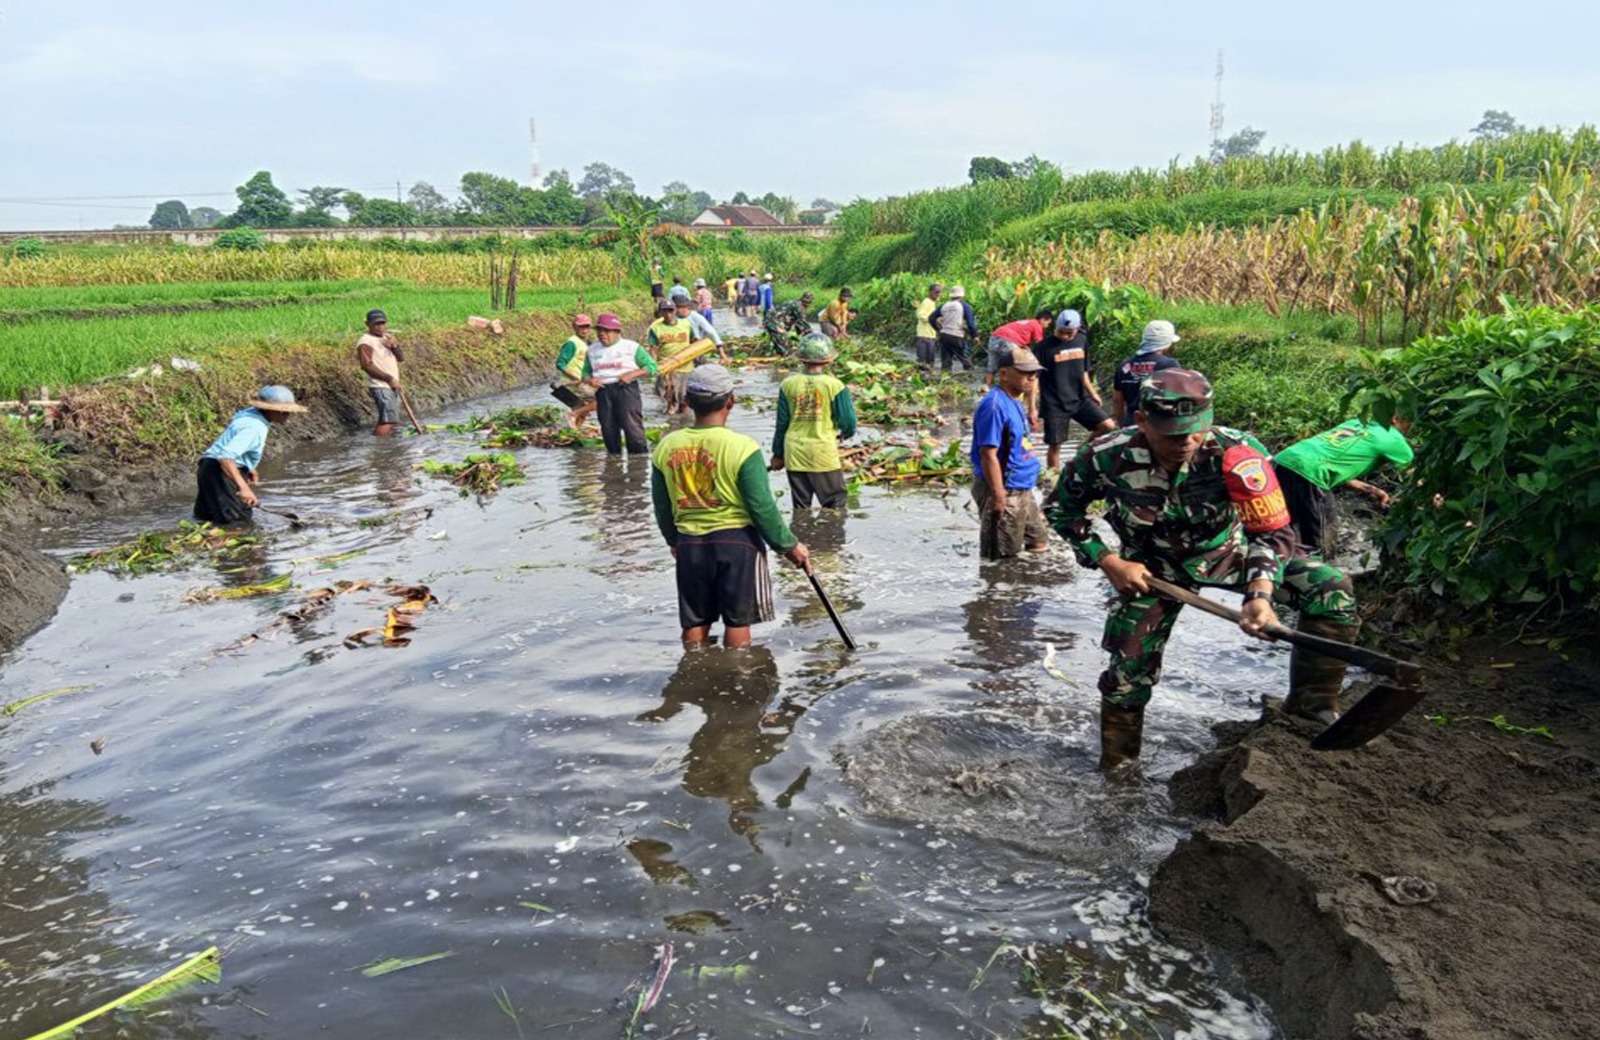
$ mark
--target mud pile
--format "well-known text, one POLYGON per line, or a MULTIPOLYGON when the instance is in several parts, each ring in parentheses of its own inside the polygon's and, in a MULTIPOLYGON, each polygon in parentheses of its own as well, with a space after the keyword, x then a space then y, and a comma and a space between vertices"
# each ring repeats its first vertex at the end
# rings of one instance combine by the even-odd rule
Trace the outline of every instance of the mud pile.
POLYGON ((16 544, 9 538, 0 541, 0 654, 6 654, 25 638, 44 624, 55 612, 66 592, 68 580, 64 569, 53 560, 35 551, 16 544))
POLYGON ((1600 1016, 1593 966, 1600 951, 1600 700, 1594 666, 1578 667, 1539 650, 1539 656, 1473 662, 1431 677, 1429 700, 1387 737, 1356 753, 1315 754, 1306 747, 1307 729, 1270 711, 1262 723, 1218 726, 1219 747, 1171 781, 1176 809, 1211 816, 1164 861, 1151 882, 1151 918, 1158 928, 1180 941, 1202 942, 1227 954, 1249 985, 1272 1005, 1287 1036, 1384 1040, 1464 1040, 1488 1037, 1567 1038, 1592 1034, 1600 1016), (1554 738, 1506 730, 1505 723, 1548 727, 1554 738))

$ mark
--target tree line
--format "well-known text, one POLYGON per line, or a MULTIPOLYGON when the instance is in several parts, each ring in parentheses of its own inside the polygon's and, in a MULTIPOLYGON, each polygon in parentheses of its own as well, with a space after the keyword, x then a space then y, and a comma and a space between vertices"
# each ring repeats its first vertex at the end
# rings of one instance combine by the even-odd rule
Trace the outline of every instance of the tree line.
MULTIPOLYGON (((402 199, 368 195, 342 187, 321 185, 297 190, 295 200, 274 182, 269 171, 259 171, 236 189, 238 207, 227 215, 211 207, 190 207, 177 198, 158 203, 148 222, 151 228, 166 230, 214 227, 247 227, 260 228, 357 226, 372 227, 441 226, 566 226, 610 222, 618 207, 654 211, 662 221, 688 224, 707 207, 718 204, 708 192, 691 189, 684 181, 671 181, 656 198, 639 193, 631 176, 605 162, 588 163, 576 183, 565 169, 552 170, 537 188, 480 170, 462 174, 457 197, 450 198, 426 181, 415 182, 402 199)), ((839 208, 833 201, 818 197, 808 211, 801 211, 794 198, 770 192, 757 196, 739 191, 725 204, 761 206, 784 223, 822 223, 826 213, 839 208)))

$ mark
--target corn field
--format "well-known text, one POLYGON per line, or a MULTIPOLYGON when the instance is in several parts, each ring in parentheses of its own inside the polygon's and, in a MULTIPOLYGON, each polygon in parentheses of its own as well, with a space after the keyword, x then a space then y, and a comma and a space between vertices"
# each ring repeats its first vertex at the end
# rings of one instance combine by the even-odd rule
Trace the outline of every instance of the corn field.
POLYGON ((1392 210, 1359 203, 1304 212, 1258 228, 1224 230, 1202 227, 1179 232, 1157 231, 1131 240, 1107 233, 1088 246, 1060 242, 987 251, 983 266, 988 279, 1017 278, 1030 282, 1068 278, 1142 286, 1162 298, 1222 304, 1260 304, 1276 316, 1302 310, 1355 315, 1364 340, 1407 339, 1471 312, 1497 312, 1503 298, 1564 308, 1578 307, 1600 294, 1600 207, 1592 168, 1546 163, 1526 195, 1476 199, 1460 189, 1421 200, 1408 197, 1392 210))
MULTIPOLYGON (((477 287, 487 284, 489 260, 484 253, 411 253, 333 247, 273 248, 257 251, 210 249, 169 250, 131 247, 92 253, 61 251, 34 258, 0 263, 0 288, 89 285, 136 285, 158 283, 251 281, 336 281, 354 279, 399 279, 420 287, 447 288, 477 287)), ((609 248, 576 248, 551 251, 525 251, 519 258, 519 277, 524 285, 563 286, 603 283, 619 284, 626 271, 609 248)))

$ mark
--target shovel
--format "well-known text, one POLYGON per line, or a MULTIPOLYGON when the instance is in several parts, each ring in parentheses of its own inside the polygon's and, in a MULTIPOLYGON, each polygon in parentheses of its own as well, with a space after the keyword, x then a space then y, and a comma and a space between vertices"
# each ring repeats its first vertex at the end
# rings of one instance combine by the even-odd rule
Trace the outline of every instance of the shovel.
POLYGON ((255 508, 267 513, 283 518, 288 521, 291 529, 301 529, 307 526, 307 522, 296 513, 272 508, 258 504, 255 508))
MULTIPOLYGON (((1311 651, 1342 660, 1397 680, 1398 684, 1379 684, 1312 740, 1311 745, 1314 750, 1348 750, 1365 744, 1395 724, 1424 697, 1420 682, 1422 670, 1418 663, 1398 659, 1364 648, 1290 629, 1274 623, 1264 631, 1271 637, 1311 651)), ((1239 612, 1151 575, 1147 581, 1153 590, 1168 598, 1238 624, 1239 612)))

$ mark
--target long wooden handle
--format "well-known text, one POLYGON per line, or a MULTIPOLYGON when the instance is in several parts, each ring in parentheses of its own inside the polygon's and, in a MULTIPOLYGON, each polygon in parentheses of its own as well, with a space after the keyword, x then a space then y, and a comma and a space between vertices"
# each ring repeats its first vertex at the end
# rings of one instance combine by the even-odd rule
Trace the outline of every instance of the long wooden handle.
MULTIPOLYGON (((1274 624, 1264 630, 1273 638, 1386 675, 1412 682, 1419 680, 1422 670, 1419 664, 1390 657, 1368 649, 1274 624)), ((1151 575, 1147 581, 1153 590, 1168 598, 1237 624, 1241 617, 1239 612, 1151 575)))
POLYGON ((422 434, 426 432, 424 428, 418 420, 403 389, 398 394, 408 416, 418 434, 422 434))
POLYGON ((853 650, 857 649, 857 645, 815 574, 808 570, 807 575, 811 584, 834 625, 847 648, 853 650))

